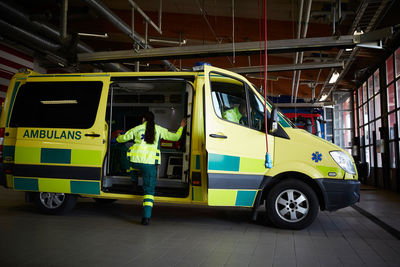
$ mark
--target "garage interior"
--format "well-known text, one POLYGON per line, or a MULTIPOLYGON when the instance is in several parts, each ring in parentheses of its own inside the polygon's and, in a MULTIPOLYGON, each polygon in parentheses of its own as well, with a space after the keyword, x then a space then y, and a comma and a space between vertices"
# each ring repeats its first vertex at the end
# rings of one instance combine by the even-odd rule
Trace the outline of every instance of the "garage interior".
MULTIPOLYGON (((400 0, 270 0, 266 1, 204 0, 57 0, 28 1, 24 0, 0 0, 0 101, 4 101, 9 82, 14 74, 25 68, 44 74, 118 72, 189 71, 200 62, 241 74, 262 92, 266 83, 267 97, 298 126, 335 144, 348 151, 356 161, 361 187, 361 201, 350 207, 333 212, 322 211, 310 227, 299 231, 276 229, 265 223, 263 206, 256 222, 251 222, 251 210, 168 204, 155 204, 151 225, 145 229, 139 224, 141 203, 123 200, 107 205, 101 205, 83 197, 74 211, 63 216, 47 216, 38 213, 33 205, 25 202, 24 194, 0 187, 0 266, 79 266, 262 266, 400 266, 400 17, 400 0), (264 26, 265 18, 267 22, 266 35, 264 26), (264 52, 269 56, 264 62, 264 52)), ((182 109, 178 103, 173 109, 182 109)))

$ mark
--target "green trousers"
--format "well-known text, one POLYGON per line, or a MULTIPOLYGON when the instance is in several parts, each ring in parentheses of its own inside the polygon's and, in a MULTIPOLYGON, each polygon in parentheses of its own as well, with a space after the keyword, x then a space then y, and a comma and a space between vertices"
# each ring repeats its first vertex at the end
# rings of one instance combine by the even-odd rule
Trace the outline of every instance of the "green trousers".
MULTIPOLYGON (((132 168, 140 170, 142 174, 143 183, 144 197, 143 202, 142 217, 147 218, 151 218, 152 209, 154 201, 155 188, 157 180, 157 165, 153 164, 131 163, 132 168)), ((132 182, 137 184, 138 178, 138 171, 131 171, 131 176, 132 182)))

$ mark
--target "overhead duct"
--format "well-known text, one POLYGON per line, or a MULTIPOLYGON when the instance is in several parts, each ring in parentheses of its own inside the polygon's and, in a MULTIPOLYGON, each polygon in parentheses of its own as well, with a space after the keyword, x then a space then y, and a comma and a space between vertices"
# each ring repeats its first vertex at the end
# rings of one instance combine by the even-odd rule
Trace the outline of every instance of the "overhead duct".
MULTIPOLYGON (((301 38, 306 38, 309 22, 311 10, 312 2, 312 0, 308 0, 306 10, 306 16, 303 25, 303 29, 302 33, 301 38)), ((300 82, 301 74, 301 70, 299 70, 296 75, 296 72, 294 72, 294 77, 296 76, 295 82, 296 81, 294 98, 293 95, 294 83, 292 83, 292 93, 291 102, 294 103, 297 101, 297 96, 300 82)), ((303 50, 300 54, 296 53, 296 63, 303 64, 303 59, 304 53, 303 50)), ((299 18, 299 25, 301 25, 301 18, 299 18)), ((300 30, 300 27, 297 29, 300 30)), ((299 31, 298 34, 300 33, 299 31)))
POLYGON ((51 42, 26 31, 16 26, 10 24, 0 19, 0 34, 6 36, 7 38, 16 42, 25 43, 25 47, 30 47, 31 49, 40 51, 41 53, 45 52, 44 58, 61 66, 65 66, 67 64, 67 60, 65 58, 61 57, 57 54, 59 48, 61 48, 61 45, 55 44, 51 42))
MULTIPOLYGON (((303 15, 304 0, 301 0, 300 3, 299 15, 298 17, 297 32, 296 39, 300 39, 301 35, 301 23, 303 15)), ((293 103, 294 89, 296 85, 296 71, 293 72, 292 84, 291 103, 293 103)), ((297 64, 298 62, 298 58, 299 54, 300 53, 296 52, 294 60, 294 64, 297 64)))
MULTIPOLYGON (((93 8, 107 19, 115 26, 119 29, 126 34, 142 47, 145 48, 153 48, 153 47, 149 45, 145 45, 145 43, 144 39, 140 35, 135 32, 132 32, 132 29, 122 20, 107 7, 102 3, 98 0, 82 0, 85 2, 91 7, 93 8)), ((163 64, 170 70, 174 70, 175 71, 177 70, 175 66, 173 64, 166 60, 162 60, 163 64)))
POLYGON ((60 49, 61 45, 60 44, 56 44, 50 41, 44 39, 22 29, 16 26, 10 24, 1 19, 0 20, 0 27, 2 34, 6 35, 12 39, 25 42, 28 41, 30 45, 34 45, 43 49, 46 50, 54 52, 60 49))
MULTIPOLYGON (((50 38, 55 41, 59 41, 61 36, 60 32, 55 28, 39 22, 35 21, 31 21, 28 14, 13 7, 4 2, 0 1, 0 13, 2 14, 2 18, 6 18, 13 22, 22 26, 27 29, 34 31, 50 38)), ((119 63, 105 63, 103 65, 106 70, 120 72, 128 72, 132 71, 132 70, 119 63)), ((77 51, 81 53, 91 53, 95 51, 83 42, 78 42, 77 47, 77 51)), ((42 39, 47 42, 50 42, 38 36, 25 30, 24 32, 31 36, 36 36, 38 40, 42 39)), ((58 49, 62 47, 60 45, 58 49)))

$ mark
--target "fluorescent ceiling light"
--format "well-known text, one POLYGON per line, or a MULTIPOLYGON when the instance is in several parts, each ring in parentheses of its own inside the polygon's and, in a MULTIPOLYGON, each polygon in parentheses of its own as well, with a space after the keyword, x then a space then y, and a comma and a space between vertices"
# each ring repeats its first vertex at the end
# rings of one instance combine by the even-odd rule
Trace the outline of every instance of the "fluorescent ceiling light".
POLYGON ((360 29, 358 29, 354 31, 353 35, 361 35, 365 33, 360 29))
POLYGON ((336 71, 332 74, 332 75, 329 81, 330 84, 335 83, 337 80, 340 74, 336 71))
MULTIPOLYGON (((254 79, 262 79, 260 80, 264 79, 264 75, 262 74, 263 75, 257 74, 246 74, 246 77, 254 79)), ((267 80, 274 81, 278 81, 279 77, 275 76, 273 76, 267 75, 267 80)))
POLYGON ((41 100, 43 101, 39 101, 43 104, 78 104, 78 101, 76 100, 41 100))
POLYGON ((108 34, 107 33, 103 34, 99 34, 87 33, 78 33, 79 36, 91 37, 102 38, 109 38, 108 34))
POLYGON ((184 45, 188 42, 187 41, 186 39, 181 40, 183 41, 168 39, 161 39, 153 38, 149 38, 149 42, 156 43, 172 44, 179 45, 184 45))
POLYGON ((327 94, 323 94, 321 97, 320 102, 321 100, 321 102, 326 100, 328 96, 327 94))

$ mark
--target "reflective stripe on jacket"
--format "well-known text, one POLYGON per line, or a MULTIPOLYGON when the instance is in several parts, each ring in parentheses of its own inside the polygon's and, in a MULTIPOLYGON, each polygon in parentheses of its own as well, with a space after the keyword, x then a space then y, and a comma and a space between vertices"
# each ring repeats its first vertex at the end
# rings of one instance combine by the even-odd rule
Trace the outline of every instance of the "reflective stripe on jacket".
POLYGON ((146 128, 146 121, 144 123, 131 129, 124 134, 117 137, 117 141, 120 143, 126 142, 134 139, 134 145, 130 147, 128 154, 131 162, 149 164, 161 164, 160 141, 161 138, 167 140, 174 141, 178 141, 182 135, 183 127, 181 127, 175 132, 177 133, 170 132, 165 128, 155 124, 155 140, 153 144, 149 144, 144 141, 145 132, 146 128))

